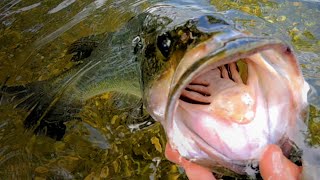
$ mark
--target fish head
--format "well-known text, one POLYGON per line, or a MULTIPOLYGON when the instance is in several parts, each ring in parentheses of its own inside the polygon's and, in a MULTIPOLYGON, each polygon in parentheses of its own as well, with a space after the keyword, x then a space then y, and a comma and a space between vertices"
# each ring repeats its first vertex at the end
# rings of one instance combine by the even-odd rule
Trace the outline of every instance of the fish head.
POLYGON ((302 119, 301 113, 307 104, 308 85, 303 78, 298 62, 290 46, 280 40, 269 37, 259 37, 238 29, 222 19, 213 15, 206 15, 188 21, 168 31, 155 34, 144 39, 146 45, 143 49, 141 65, 141 74, 145 105, 151 116, 162 124, 165 130, 168 142, 175 149, 184 157, 206 167, 213 168, 217 166, 225 167, 239 174, 246 174, 248 163, 257 161, 265 147, 269 144, 278 144, 285 152, 291 149, 288 145, 290 129, 296 125, 296 121, 302 119))

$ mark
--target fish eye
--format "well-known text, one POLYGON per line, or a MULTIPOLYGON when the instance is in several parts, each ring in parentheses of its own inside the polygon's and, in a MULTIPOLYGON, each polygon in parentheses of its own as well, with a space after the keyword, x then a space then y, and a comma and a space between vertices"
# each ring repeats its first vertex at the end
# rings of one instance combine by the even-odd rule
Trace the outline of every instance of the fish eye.
POLYGON ((169 34, 165 33, 167 34, 165 34, 158 36, 157 41, 157 46, 158 48, 161 52, 164 57, 168 57, 170 53, 170 48, 172 44, 171 38, 169 34))

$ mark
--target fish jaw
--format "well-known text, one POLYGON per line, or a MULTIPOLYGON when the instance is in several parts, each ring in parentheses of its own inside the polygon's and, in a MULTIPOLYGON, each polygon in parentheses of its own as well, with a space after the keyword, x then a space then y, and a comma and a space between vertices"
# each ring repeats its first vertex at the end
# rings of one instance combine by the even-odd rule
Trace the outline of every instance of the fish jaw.
POLYGON ((173 67, 164 72, 162 76, 158 78, 156 83, 154 83, 152 87, 148 90, 146 97, 147 99, 145 100, 147 105, 146 107, 151 116, 156 120, 160 122, 164 125, 165 121, 165 116, 166 106, 168 102, 168 98, 170 89, 171 79, 174 73, 173 67))
MULTIPOLYGON (((170 144, 184 157, 205 166, 210 167, 221 165, 241 174, 245 173, 245 168, 248 162, 258 160, 261 153, 265 146, 269 144, 277 144, 287 151, 287 135, 297 119, 300 119, 300 113, 306 104, 306 83, 303 78, 296 59, 286 45, 279 41, 271 41, 257 38, 250 43, 239 47, 231 45, 227 47, 212 46, 213 42, 207 42, 190 50, 191 54, 186 54, 172 75, 165 80, 166 85, 161 87, 168 90, 163 93, 162 98, 167 104, 162 108, 160 120, 164 127, 170 144), (198 80, 205 79, 209 73, 226 64, 235 63, 240 59, 245 59, 248 70, 248 78, 245 83, 232 84, 225 80, 212 80, 212 84, 221 84, 211 90, 213 99, 203 97, 211 104, 198 104, 205 103, 202 99, 195 103, 191 103, 180 99, 187 86, 198 80), (219 52, 219 48, 226 49, 223 54, 211 55, 215 52, 219 52), (211 57, 201 62, 210 53, 211 57), (187 58, 187 66, 183 63, 187 58), (229 50, 233 48, 237 50, 229 50)), ((221 78, 212 75, 212 78, 221 78)))

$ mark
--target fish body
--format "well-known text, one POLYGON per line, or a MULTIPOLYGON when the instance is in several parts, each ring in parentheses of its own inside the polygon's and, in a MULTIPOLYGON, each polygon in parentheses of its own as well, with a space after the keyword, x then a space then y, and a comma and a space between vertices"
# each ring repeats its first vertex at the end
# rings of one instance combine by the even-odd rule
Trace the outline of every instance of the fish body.
POLYGON ((22 98, 16 106, 28 109, 29 115, 25 121, 26 128, 34 128, 36 132, 45 134, 57 139, 62 139, 65 130, 64 119, 73 116, 85 101, 97 95, 112 91, 134 95, 138 98, 142 98, 145 107, 152 117, 163 125, 170 145, 179 151, 182 156, 203 166, 211 168, 220 167, 227 168, 233 172, 241 174, 248 174, 247 165, 257 161, 263 149, 269 144, 277 144, 283 149, 285 153, 290 151, 290 140, 288 136, 292 127, 296 126, 296 121, 302 121, 301 113, 307 104, 307 97, 308 85, 305 81, 291 47, 282 41, 268 36, 256 36, 238 27, 221 13, 217 13, 208 6, 201 9, 191 6, 180 6, 165 4, 157 4, 141 14, 132 18, 125 26, 118 31, 110 34, 88 53, 88 57, 84 58, 80 64, 73 69, 51 80, 30 84, 20 88, 14 87, 2 87, 2 95, 8 94, 17 99, 22 98))

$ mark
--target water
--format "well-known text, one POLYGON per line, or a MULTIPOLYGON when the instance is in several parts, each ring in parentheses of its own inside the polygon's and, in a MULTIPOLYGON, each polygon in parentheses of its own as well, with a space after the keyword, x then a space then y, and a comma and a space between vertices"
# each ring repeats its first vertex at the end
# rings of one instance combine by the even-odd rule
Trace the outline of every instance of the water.
MULTIPOLYGON (((86 105, 75 120, 67 122, 67 133, 62 141, 55 141, 47 137, 35 136, 23 128, 23 120, 27 113, 21 110, 16 110, 10 105, 0 106, 0 176, 6 179, 89 179, 95 178, 118 179, 122 178, 141 179, 185 179, 186 177, 181 169, 166 160, 164 156, 165 140, 164 133, 160 125, 156 123, 141 110, 141 102, 131 97, 126 97, 113 93, 109 93, 89 100, 86 105), (135 107, 129 104, 137 104, 135 107)), ((28 0, 2 0, 0 6, 0 83, 4 82, 8 78, 7 85, 18 85, 47 79, 56 76, 73 67, 75 63, 70 61, 71 55, 66 55, 66 51, 70 44, 82 37, 116 31, 131 18, 149 7, 154 2, 137 0, 123 1, 97 0, 54 0, 50 1, 28 0)), ((309 131, 307 137, 308 142, 315 146, 320 145, 320 103, 319 99, 320 87, 320 1, 248 0, 225 1, 211 0, 217 10, 224 11, 237 24, 245 26, 251 31, 263 34, 272 33, 293 45, 298 57, 305 77, 312 87, 309 94, 310 110, 308 121, 309 131), (261 23, 264 19, 270 23, 261 23), (238 14, 239 11, 249 14, 238 14), (263 28, 266 26, 275 28, 263 28)), ((171 1, 178 5, 201 6, 190 1, 183 2, 177 1, 171 1)))

